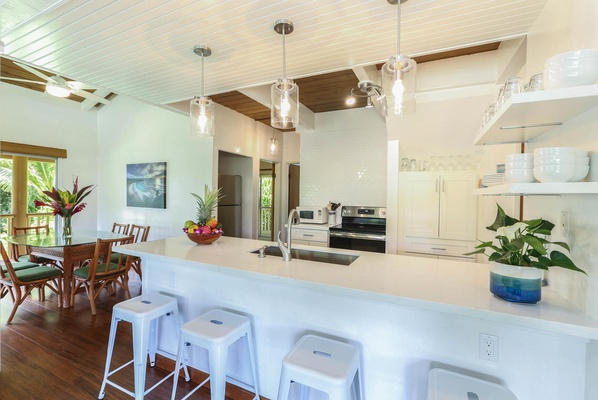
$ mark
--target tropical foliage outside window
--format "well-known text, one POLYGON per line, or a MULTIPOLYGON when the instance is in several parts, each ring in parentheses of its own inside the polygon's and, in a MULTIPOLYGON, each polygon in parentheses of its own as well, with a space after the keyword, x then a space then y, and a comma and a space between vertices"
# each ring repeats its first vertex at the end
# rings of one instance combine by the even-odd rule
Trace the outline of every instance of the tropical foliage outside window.
MULTIPOLYGON (((29 159, 27 167, 27 213, 30 214, 52 212, 52 208, 42 209, 35 207, 34 200, 41 198, 44 190, 50 190, 54 185, 56 167, 55 160, 29 159)), ((0 158, 0 214, 11 214, 13 210, 11 202, 13 171, 13 162, 11 158, 0 158)), ((5 237, 8 233, 8 220, 5 218, 0 218, 0 236, 5 237)), ((53 227, 53 216, 48 223, 53 227)))

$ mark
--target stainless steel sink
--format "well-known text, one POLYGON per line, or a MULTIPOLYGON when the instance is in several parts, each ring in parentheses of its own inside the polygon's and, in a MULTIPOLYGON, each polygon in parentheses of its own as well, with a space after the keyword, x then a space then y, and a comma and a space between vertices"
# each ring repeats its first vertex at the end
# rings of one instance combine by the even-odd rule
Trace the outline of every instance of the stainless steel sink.
MULTIPOLYGON (((296 259, 310 261, 321 262, 348 266, 360 256, 356 255, 331 253, 326 252, 292 248, 291 253, 292 259, 296 259)), ((269 246, 265 248, 264 254, 267 256, 271 256, 282 257, 282 252, 278 246, 269 246)), ((257 254, 261 251, 257 249, 251 253, 257 254)))

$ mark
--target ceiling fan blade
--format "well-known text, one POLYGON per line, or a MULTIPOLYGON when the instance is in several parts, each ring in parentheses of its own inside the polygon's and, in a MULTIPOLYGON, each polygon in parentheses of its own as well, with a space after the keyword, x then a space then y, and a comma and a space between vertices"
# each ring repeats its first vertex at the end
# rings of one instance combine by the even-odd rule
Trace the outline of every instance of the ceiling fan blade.
POLYGON ((47 81, 52 79, 50 77, 35 69, 24 64, 18 63, 20 62, 13 61, 13 63, 24 69, 29 72, 36 75, 41 78, 47 81))
POLYGON ((46 85, 46 82, 33 81, 31 80, 17 78, 5 77, 0 77, 0 79, 5 80, 20 82, 29 83, 39 84, 46 85))
POLYGON ((67 81, 68 86, 72 89, 75 90, 82 90, 89 89, 94 90, 98 88, 95 86, 88 85, 84 83, 77 81, 67 81))
POLYGON ((72 93, 79 96, 99 102, 105 104, 110 104, 110 101, 104 98, 83 90, 73 90, 72 93))

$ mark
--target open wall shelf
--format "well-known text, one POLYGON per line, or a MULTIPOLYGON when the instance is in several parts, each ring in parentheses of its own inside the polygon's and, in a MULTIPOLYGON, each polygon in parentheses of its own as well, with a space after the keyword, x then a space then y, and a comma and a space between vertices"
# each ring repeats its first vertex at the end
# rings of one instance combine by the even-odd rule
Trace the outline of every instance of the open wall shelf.
POLYGON ((562 124, 591 109, 598 106, 598 85, 584 86, 547 90, 514 94, 499 110, 474 140, 474 145, 482 145, 529 142, 551 129, 562 124))

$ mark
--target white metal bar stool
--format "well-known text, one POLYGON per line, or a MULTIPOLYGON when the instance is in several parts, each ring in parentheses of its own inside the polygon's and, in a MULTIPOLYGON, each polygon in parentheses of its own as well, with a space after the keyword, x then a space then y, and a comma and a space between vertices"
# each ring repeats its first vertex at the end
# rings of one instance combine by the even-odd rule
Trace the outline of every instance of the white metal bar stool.
POLYGON ((307 387, 316 389, 329 394, 329 400, 351 400, 351 388, 356 399, 363 400, 363 387, 360 369, 360 357, 358 349, 350 344, 310 334, 302 337, 291 351, 284 358, 277 400, 287 400, 292 383, 301 384, 301 398, 305 400, 307 393, 307 387))
POLYGON ((186 344, 192 344, 208 350, 209 356, 209 376, 193 390, 185 396, 183 400, 190 396, 207 382, 211 380, 211 400, 225 400, 227 358, 229 345, 246 336, 253 378, 253 386, 255 394, 253 400, 259 400, 259 391, 250 319, 241 315, 222 310, 212 310, 182 325, 177 357, 172 396, 172 400, 175 400, 180 364, 185 365, 183 352, 186 344))
POLYGON ((503 386, 487 381, 479 379, 466 375, 439 368, 434 368, 429 371, 428 378, 428 400, 449 400, 453 399, 474 400, 517 400, 517 397, 509 390, 503 386))
MULTIPOLYGON (((145 294, 116 304, 113 308, 109 340, 104 376, 98 399, 104 399, 106 385, 108 384, 124 392, 138 400, 143 399, 145 395, 172 376, 175 372, 171 373, 149 389, 145 390, 146 365, 148 352, 151 366, 155 366, 156 346, 156 320, 162 316, 171 316, 177 333, 180 331, 180 326, 177 301, 175 298, 158 294, 145 294), (126 321, 132 324, 133 355, 134 359, 111 371, 110 367, 118 323, 122 321, 126 321), (134 363, 134 393, 109 380, 111 375, 131 364, 134 363)), ((186 381, 190 380, 186 364, 183 365, 186 381)), ((180 369, 177 364, 176 372, 180 369)))

